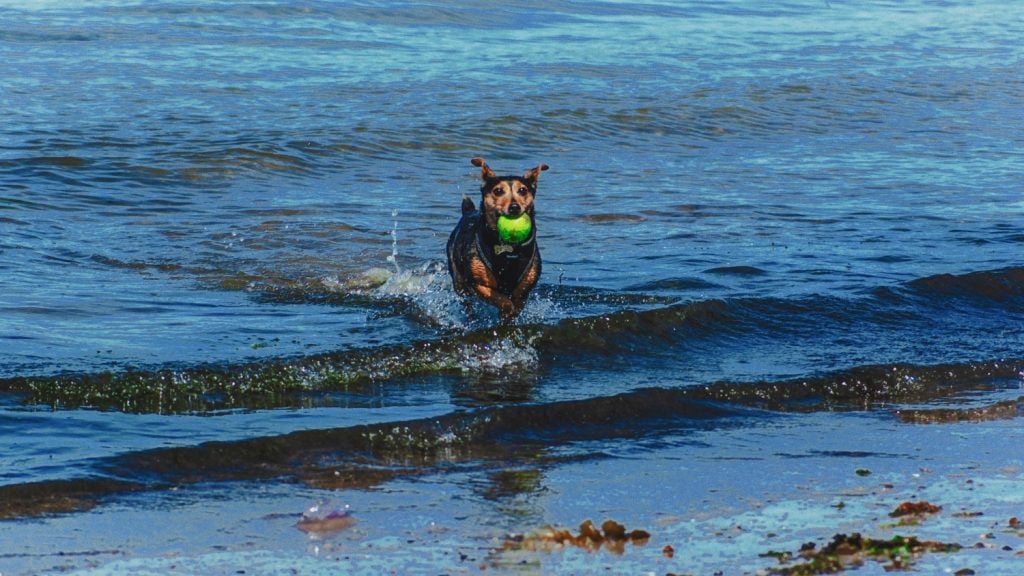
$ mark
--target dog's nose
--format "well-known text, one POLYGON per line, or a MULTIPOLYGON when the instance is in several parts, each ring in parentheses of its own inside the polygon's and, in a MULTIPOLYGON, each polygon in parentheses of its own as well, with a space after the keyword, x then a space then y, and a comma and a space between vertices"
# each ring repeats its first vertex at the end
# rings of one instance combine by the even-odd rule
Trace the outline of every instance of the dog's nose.
POLYGON ((519 204, 515 203, 511 203, 508 208, 508 214, 511 216, 518 216, 523 211, 519 204))

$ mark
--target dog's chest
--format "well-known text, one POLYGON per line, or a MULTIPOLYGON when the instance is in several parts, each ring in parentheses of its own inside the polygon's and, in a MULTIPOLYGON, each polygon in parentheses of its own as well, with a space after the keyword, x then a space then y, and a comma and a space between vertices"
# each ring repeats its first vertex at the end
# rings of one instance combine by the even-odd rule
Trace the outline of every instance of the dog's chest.
POLYGON ((491 269, 497 281, 499 290, 507 294, 511 293, 520 283, 533 260, 537 255, 536 245, 532 242, 527 246, 515 246, 499 244, 494 244, 491 259, 491 269))

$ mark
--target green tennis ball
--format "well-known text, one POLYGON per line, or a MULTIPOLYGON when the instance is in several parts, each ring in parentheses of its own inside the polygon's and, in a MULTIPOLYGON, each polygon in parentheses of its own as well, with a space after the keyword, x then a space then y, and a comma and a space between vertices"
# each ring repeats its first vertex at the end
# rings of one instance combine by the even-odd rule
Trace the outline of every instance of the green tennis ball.
POLYGON ((522 213, 517 217, 499 216, 497 220, 497 227, 499 239, 504 243, 516 245, 521 243, 528 239, 532 231, 532 220, 528 214, 522 213))

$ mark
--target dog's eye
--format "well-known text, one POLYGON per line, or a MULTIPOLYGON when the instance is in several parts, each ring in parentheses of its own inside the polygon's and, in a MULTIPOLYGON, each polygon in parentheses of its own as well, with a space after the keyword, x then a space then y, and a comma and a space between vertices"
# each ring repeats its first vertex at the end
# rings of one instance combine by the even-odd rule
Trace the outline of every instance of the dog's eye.
POLYGON ((491 192, 494 196, 499 197, 504 195, 506 189, 498 187, 500 188, 493 188, 491 192))
POLYGON ((528 188, 524 187, 520 187, 517 192, 521 195, 524 195, 528 194, 529 190, 528 188))

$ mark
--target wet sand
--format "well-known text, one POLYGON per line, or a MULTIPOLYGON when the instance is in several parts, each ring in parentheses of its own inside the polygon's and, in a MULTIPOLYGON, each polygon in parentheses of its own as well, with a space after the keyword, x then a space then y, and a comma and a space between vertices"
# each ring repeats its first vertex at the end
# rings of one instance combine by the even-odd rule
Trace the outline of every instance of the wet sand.
MULTIPOLYGON (((799 555, 811 543, 820 551, 839 533, 889 541, 896 536, 959 545, 956 552, 927 551, 904 558, 920 573, 1009 573, 1024 556, 1024 531, 1010 519, 1024 516, 1019 418, 989 418, 976 421, 906 424, 895 409, 863 412, 812 413, 737 420, 735 426, 654 437, 625 452, 613 452, 619 444, 594 441, 591 457, 547 465, 452 463, 450 469, 392 479, 363 489, 327 490, 276 480, 213 483, 122 495, 85 512, 0 522, 0 571, 5 575, 56 572, 90 574, 314 574, 515 573, 782 574, 808 562, 799 555), (650 533, 650 540, 615 546, 581 546, 566 542, 532 546, 554 527, 574 531, 587 519, 599 526, 607 519, 650 533), (322 533, 299 529, 303 511, 321 500, 350 508, 352 520, 322 533), (890 516, 904 503, 927 502, 942 509, 908 517, 890 516)), ((884 574, 892 558, 859 557, 858 574, 884 574)))

